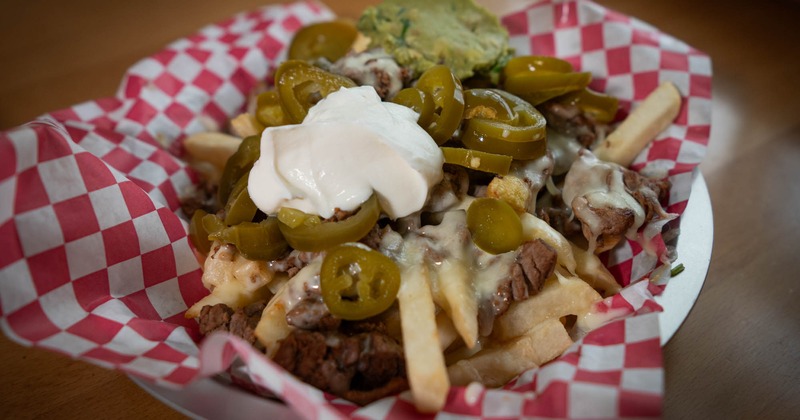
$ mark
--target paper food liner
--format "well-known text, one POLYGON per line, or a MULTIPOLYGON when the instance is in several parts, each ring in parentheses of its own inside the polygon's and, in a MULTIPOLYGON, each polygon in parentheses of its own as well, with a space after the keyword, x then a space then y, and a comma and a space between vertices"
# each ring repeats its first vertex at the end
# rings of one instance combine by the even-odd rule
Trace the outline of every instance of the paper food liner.
MULTIPOLYGON (((0 325, 7 336, 20 344, 44 348, 166 385, 179 386, 224 371, 237 356, 246 364, 254 382, 274 392, 307 418, 367 417, 372 418, 418 417, 407 393, 387 398, 362 408, 335 398, 298 381, 242 341, 226 334, 212 335, 201 343, 196 321, 183 319, 185 309, 207 294, 187 237, 187 224, 179 209, 179 197, 197 178, 178 157, 181 141, 187 134, 221 126, 243 109, 248 92, 268 75, 283 58, 293 32, 307 23, 334 18, 332 12, 318 3, 306 2, 268 7, 209 26, 130 67, 115 97, 86 102, 42 117, 0 135, 0 325)), ((624 114, 663 81, 674 82, 684 99, 678 119, 635 159, 634 169, 668 172, 673 185, 668 210, 681 214, 689 197, 693 169, 702 161, 709 137, 711 101, 711 62, 706 55, 644 23, 586 1, 542 2, 502 17, 518 54, 556 55, 595 75, 591 87, 618 97, 624 114)), ((602 257, 625 288, 620 294, 604 301, 602 307, 629 315, 594 330, 559 358, 540 368, 526 372, 500 390, 477 386, 453 387, 441 415, 466 415, 478 418, 530 416, 547 417, 659 417, 663 393, 663 376, 657 312, 661 310, 652 297, 662 290, 648 281, 634 282, 651 271, 658 260, 630 241, 602 257)))

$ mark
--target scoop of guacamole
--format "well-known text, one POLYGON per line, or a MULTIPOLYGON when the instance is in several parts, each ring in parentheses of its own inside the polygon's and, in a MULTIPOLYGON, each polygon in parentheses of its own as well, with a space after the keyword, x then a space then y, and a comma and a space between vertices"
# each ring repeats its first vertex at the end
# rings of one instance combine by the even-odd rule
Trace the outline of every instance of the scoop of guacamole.
POLYGON ((358 29, 370 39, 370 47, 381 47, 393 56, 399 64, 410 69, 415 77, 434 65, 441 64, 448 65, 458 78, 464 79, 476 75, 488 75, 492 69, 506 62, 512 53, 508 45, 508 33, 501 25, 497 17, 470 0, 385 0, 382 4, 366 9, 358 21, 358 29))

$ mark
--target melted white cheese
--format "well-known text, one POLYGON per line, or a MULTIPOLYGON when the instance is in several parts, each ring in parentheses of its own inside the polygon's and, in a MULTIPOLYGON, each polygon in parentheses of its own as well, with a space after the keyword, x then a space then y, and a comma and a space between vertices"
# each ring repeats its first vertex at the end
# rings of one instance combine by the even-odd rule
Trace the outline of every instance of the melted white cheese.
POLYGON ((593 238, 588 238, 590 242, 590 249, 594 250, 595 239, 600 236, 602 227, 602 219, 590 209, 606 208, 629 209, 634 212, 634 222, 625 235, 630 238, 635 238, 637 230, 641 227, 645 220, 645 210, 627 190, 624 183, 622 168, 618 165, 600 160, 587 150, 583 149, 573 164, 566 176, 562 193, 563 201, 571 206, 574 212, 590 230, 593 238))
MULTIPOLYGON (((501 282, 509 278, 510 269, 518 254, 517 250, 497 255, 489 254, 477 247, 471 239, 466 224, 466 214, 462 209, 446 212, 440 224, 423 226, 419 230, 418 235, 411 235, 406 238, 405 246, 422 248, 428 252, 427 261, 435 261, 440 266, 442 260, 455 261, 465 265, 469 273, 475 297, 479 302, 488 299, 497 291, 501 282)), ((402 267, 413 263, 401 257, 397 261, 402 267)), ((439 290, 438 285, 432 284, 432 289, 439 290)))

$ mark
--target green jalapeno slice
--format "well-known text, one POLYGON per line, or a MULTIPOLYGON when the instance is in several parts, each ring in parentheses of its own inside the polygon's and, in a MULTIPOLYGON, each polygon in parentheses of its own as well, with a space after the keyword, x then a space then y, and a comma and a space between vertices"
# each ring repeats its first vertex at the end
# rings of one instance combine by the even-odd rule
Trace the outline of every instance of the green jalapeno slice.
POLYGON ((252 200, 249 194, 248 189, 249 171, 241 177, 233 187, 225 208, 225 224, 231 226, 243 222, 251 222, 256 214, 258 209, 252 200))
POLYGON ((520 97, 533 105, 538 105, 550 99, 575 91, 583 89, 591 82, 591 73, 587 72, 575 73, 564 73, 541 71, 534 72, 522 72, 514 74, 506 79, 504 86, 505 90, 520 97))
POLYGON ((333 315, 346 320, 361 320, 380 314, 389 308, 395 300, 400 286, 400 269, 391 259, 377 251, 354 245, 340 245, 328 251, 322 262, 320 274, 320 290, 324 302, 333 315))
POLYGON ((467 148, 485 152, 511 156, 512 158, 525 160, 538 158, 546 153, 546 120, 534 107, 525 101, 507 92, 499 90, 491 90, 497 95, 503 99, 514 113, 516 122, 512 124, 487 118, 474 118, 468 119, 461 133, 461 141, 467 148))
POLYGON ((214 214, 205 214, 202 219, 202 226, 208 238, 218 233, 227 227, 221 218, 214 214))
POLYGON ((296 60, 286 60, 275 72, 275 85, 279 93, 282 108, 289 121, 296 124, 301 123, 312 106, 329 94, 338 90, 343 87, 349 88, 357 86, 352 80, 344 76, 331 73, 311 65, 304 61, 296 60))
POLYGON ((286 207, 282 207, 279 211, 277 216, 279 221, 290 228, 294 229, 302 225, 313 226, 321 223, 320 217, 306 213, 300 210, 286 207))
MULTIPOLYGON (((360 208, 356 213, 341 221, 319 221, 318 216, 308 215, 300 223, 292 222, 287 223, 279 222, 281 232, 292 248, 302 251, 318 252, 343 243, 358 241, 368 234, 377 221, 380 215, 380 207, 377 197, 374 193, 360 208), (319 223, 310 222, 308 218, 316 218, 319 223)), ((279 220, 290 220, 288 215, 281 215, 282 208, 278 216, 279 220)), ((292 209, 288 211, 298 212, 300 210, 292 209)), ((296 220, 298 216, 291 216, 296 220)))
POLYGON ((227 161, 220 179, 218 194, 218 198, 221 205, 226 205, 226 204, 234 186, 242 176, 246 175, 260 156, 260 143, 261 137, 258 135, 246 137, 235 152, 227 161))
POLYGON ((357 29, 351 22, 337 20, 335 21, 323 22, 305 26, 296 33, 291 42, 288 52, 288 59, 308 60, 312 61, 323 57, 332 63, 345 55, 350 49, 357 36, 357 29))
POLYGON ((233 226, 226 227, 209 235, 209 239, 217 240, 235 245, 239 251, 246 259, 270 261, 281 257, 288 249, 288 244, 280 232, 278 219, 270 217, 258 223, 250 222, 243 222, 233 226))
POLYGON ((473 242, 481 249, 491 254, 499 254, 514 250, 520 246, 523 241, 522 224, 519 216, 509 204, 502 200, 491 198, 478 198, 472 202, 467 210, 467 227, 471 234, 473 242))
POLYGON ((433 100, 430 95, 415 87, 401 89, 393 98, 392 102, 409 107, 419 114, 418 125, 424 128, 430 126, 434 119, 435 105, 433 100))
POLYGON ((461 148, 449 147, 440 147, 443 154, 445 163, 454 164, 468 168, 496 174, 504 175, 508 173, 512 160, 511 156, 496 154, 461 148))
POLYGON ((290 122, 283 111, 280 99, 278 92, 274 90, 269 90, 258 95, 257 100, 256 119, 266 127, 280 126, 290 124, 290 122))
POLYGON ((210 251, 211 243, 208 238, 208 234, 203 225, 203 219, 208 213, 201 209, 197 209, 191 217, 189 224, 189 237, 192 243, 197 250, 206 255, 210 251))
POLYGON ((614 120, 618 109, 618 99, 612 96, 596 92, 586 87, 585 89, 573 92, 554 99, 560 103, 577 106, 583 112, 593 117, 595 121, 603 123, 608 123, 614 120))
POLYGON ((460 81, 446 65, 436 65, 425 71, 419 78, 415 87, 430 95, 433 100, 435 107, 433 120, 427 127, 423 126, 435 141, 440 145, 450 139, 458 128, 462 120, 465 105, 462 85, 460 81))
POLYGON ((573 72, 573 68, 570 62, 551 56, 519 56, 509 60, 503 70, 503 74, 505 78, 520 73, 541 71, 561 73, 568 73, 573 72))
POLYGON ((586 72, 580 73, 573 72, 572 64, 559 58, 543 56, 524 56, 514 58, 509 61, 503 71, 504 79, 504 89, 509 92, 520 97, 533 105, 537 105, 553 98, 585 88, 591 80, 591 73, 586 72))
POLYGON ((500 121, 514 125, 518 123, 518 116, 511 108, 506 100, 492 89, 482 88, 474 88, 464 91, 465 104, 464 119, 479 118, 485 118, 500 121))

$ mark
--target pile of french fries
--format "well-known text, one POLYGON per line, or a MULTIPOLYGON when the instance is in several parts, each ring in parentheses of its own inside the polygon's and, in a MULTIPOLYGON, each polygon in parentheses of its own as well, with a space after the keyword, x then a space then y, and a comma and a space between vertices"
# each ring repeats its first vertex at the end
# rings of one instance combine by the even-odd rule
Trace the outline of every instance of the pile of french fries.
MULTIPOLYGON (((423 256, 424 245, 411 238, 404 239, 396 261, 401 269, 401 286, 397 297, 399 337, 403 345, 410 390, 417 409, 422 412, 436 412, 444 406, 450 387, 479 382, 489 387, 502 386, 524 371, 541 365, 559 356, 582 334, 594 324, 588 320, 595 304, 607 296, 618 293, 620 286, 598 257, 571 242, 541 219, 522 211, 521 218, 525 240, 541 239, 557 251, 557 267, 540 292, 525 300, 512 303, 508 311, 496 319, 489 337, 480 337, 478 331, 478 303, 470 270, 470 255, 450 255, 446 260, 433 263, 423 256)), ((240 257, 231 259, 214 252, 224 245, 216 242, 204 264, 204 281, 212 292, 185 313, 188 318, 197 317, 202 306, 224 303, 233 308, 239 308, 253 301, 269 299, 256 330, 256 335, 270 357, 274 354, 280 342, 293 331, 286 319, 286 296, 302 289, 304 283, 318 282, 320 261, 313 261, 292 278, 271 272, 266 264, 254 264, 240 257)), ((666 82, 657 89, 613 132, 592 150, 602 159, 627 167, 647 144, 674 120, 682 102, 675 85, 666 82)), ((221 172, 225 162, 238 146, 239 137, 215 133, 200 133, 186 139, 185 146, 192 160, 210 165, 209 173, 221 172)), ((446 217, 457 217, 464 212, 448 212, 446 217)), ((520 199, 510 199, 512 205, 521 206, 520 199)))

